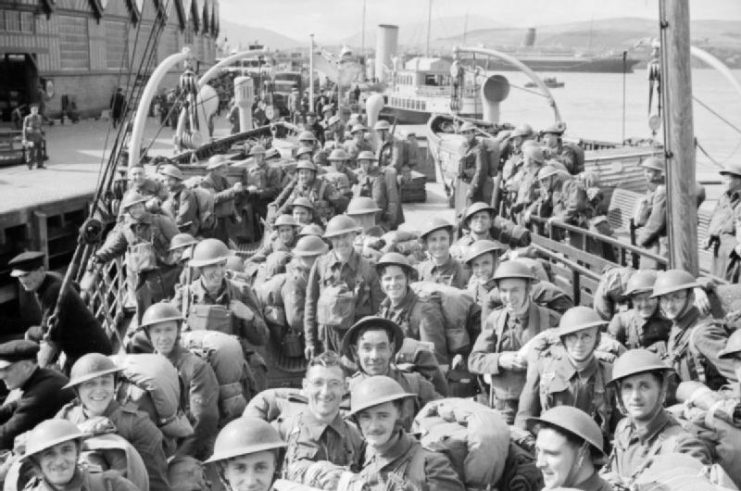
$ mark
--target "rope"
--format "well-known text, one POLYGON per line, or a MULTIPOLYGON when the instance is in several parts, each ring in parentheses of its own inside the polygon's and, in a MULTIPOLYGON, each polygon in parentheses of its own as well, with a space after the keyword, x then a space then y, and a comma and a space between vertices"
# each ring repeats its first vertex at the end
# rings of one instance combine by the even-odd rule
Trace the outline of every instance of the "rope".
POLYGON ((510 87, 535 95, 545 98, 549 97, 538 91, 537 91, 510 83, 510 87))
POLYGON ((698 98, 693 95, 693 100, 699 104, 723 122, 727 124, 731 128, 740 134, 741 134, 741 128, 736 126, 707 105, 698 98))

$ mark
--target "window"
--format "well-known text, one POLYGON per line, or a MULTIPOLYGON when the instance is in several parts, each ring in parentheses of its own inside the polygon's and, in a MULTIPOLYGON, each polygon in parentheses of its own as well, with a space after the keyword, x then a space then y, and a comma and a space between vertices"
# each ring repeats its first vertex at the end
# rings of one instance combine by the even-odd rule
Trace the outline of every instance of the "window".
POLYGON ((119 68, 128 66, 127 47, 127 23, 120 21, 104 20, 105 32, 106 60, 106 68, 118 70, 119 68))
POLYGON ((59 41, 61 60, 61 66, 62 70, 72 70, 89 69, 90 64, 89 49, 88 22, 87 18, 83 17, 63 15, 57 15, 57 19, 60 34, 59 41))
POLYGON ((0 32, 9 32, 33 34, 35 31, 34 17, 32 12, 22 11, 0 10, 0 32))

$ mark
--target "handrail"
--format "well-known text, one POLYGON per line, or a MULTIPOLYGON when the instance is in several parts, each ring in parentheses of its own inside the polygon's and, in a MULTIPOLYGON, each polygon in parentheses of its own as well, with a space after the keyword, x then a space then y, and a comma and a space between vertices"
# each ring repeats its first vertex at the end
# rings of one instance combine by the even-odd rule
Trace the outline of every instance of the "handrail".
POLYGON ((585 267, 565 257, 559 256, 545 247, 538 244, 531 244, 534 248, 542 253, 544 253, 550 257, 557 260, 567 266, 574 271, 585 276, 588 276, 595 280, 600 280, 601 274, 585 267))

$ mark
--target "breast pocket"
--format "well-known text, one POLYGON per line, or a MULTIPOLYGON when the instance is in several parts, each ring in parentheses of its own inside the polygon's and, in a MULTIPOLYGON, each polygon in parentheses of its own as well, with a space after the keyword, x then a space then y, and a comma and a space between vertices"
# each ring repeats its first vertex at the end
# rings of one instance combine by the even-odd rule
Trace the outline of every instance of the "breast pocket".
POLYGON ((543 411, 550 408, 561 405, 570 405, 572 404, 570 392, 570 387, 567 381, 556 375, 557 376, 545 378, 541 380, 540 391, 543 411))

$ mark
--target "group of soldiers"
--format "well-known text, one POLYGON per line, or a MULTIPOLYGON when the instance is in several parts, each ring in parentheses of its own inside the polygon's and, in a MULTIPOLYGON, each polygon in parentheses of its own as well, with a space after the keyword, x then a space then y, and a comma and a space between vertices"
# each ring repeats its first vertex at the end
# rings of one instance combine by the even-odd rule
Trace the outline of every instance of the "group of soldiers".
MULTIPOLYGON (((420 419, 456 396, 473 398, 461 420, 491 415, 505 427, 506 452, 487 457, 498 473, 484 487, 500 489, 628 489, 656 478, 662 458, 675 463, 674 473, 692 466, 714 470, 715 482, 693 473, 694 486, 741 485, 737 471, 708 435, 719 416, 733 428, 738 422, 741 339, 733 316, 714 317, 709 307, 715 287, 682 270, 623 270, 624 282, 609 309, 593 306, 575 306, 571 294, 554 284, 547 265, 531 250, 496 241, 496 210, 474 185, 458 224, 437 216, 398 231, 403 219, 398 174, 411 165, 383 120, 370 131, 359 122, 349 127, 352 138, 332 149, 320 148, 310 127, 300 134, 295 169, 272 167, 261 144, 247 150, 252 164, 236 184, 226 180, 231 161, 213 156, 199 185, 214 201, 213 223, 199 210, 199 191, 185 187, 182 169, 170 163, 160 167, 158 177, 147 177, 140 166, 128 170, 130 188, 122 198, 115 227, 92 257, 93 275, 110 274, 103 266, 123 255, 135 314, 122 345, 127 354, 112 356, 111 338, 85 304, 85 295, 48 270, 44 253, 24 252, 8 264, 36 311, 33 328, 0 345, 0 376, 10 393, 0 411, 0 445, 14 453, 3 464, 6 486, 24 482, 29 489, 204 489, 207 481, 226 489, 469 490, 472 468, 455 459, 449 440, 465 432, 465 425, 444 427, 437 447, 419 438, 420 419), (236 249, 230 233, 239 194, 252 196, 251 209, 269 225, 259 249, 248 254, 236 249), (121 388, 131 383, 134 360, 156 365, 158 376, 176 373, 177 396, 170 414, 161 409, 167 390, 148 378, 153 402, 148 406, 121 388), (271 374, 265 354, 269 349, 306 366, 300 389, 268 389, 271 374), (114 434, 127 453, 124 463, 103 452, 102 462, 77 464, 97 441, 114 434), (702 414, 703 432, 683 409, 701 403, 698 387, 711 396, 713 409, 702 414), (194 341, 203 332, 236 349, 225 354, 194 341), (226 381, 223 368, 226 362, 238 372, 226 381)), ((580 177, 579 158, 560 141, 561 127, 546 130, 547 149, 528 143, 520 127, 508 139, 523 159, 509 158, 503 187, 518 192, 508 211, 524 221, 535 208, 554 210, 547 218, 587 220, 596 217, 575 205, 574 196, 590 200, 580 177), (518 201, 520 194, 533 191, 533 179, 540 181, 540 196, 529 202, 518 201)), ((474 129, 462 126, 468 150, 461 161, 461 177, 476 182, 485 150, 474 129)), ((722 206, 732 208, 739 192, 730 185, 722 206)), ((662 169, 646 160, 647 179, 662 169)), ((477 445, 464 445, 472 462, 477 445)), ((496 428, 480 428, 483 440, 496 428)), ((741 177, 725 170, 731 184, 741 177)))

